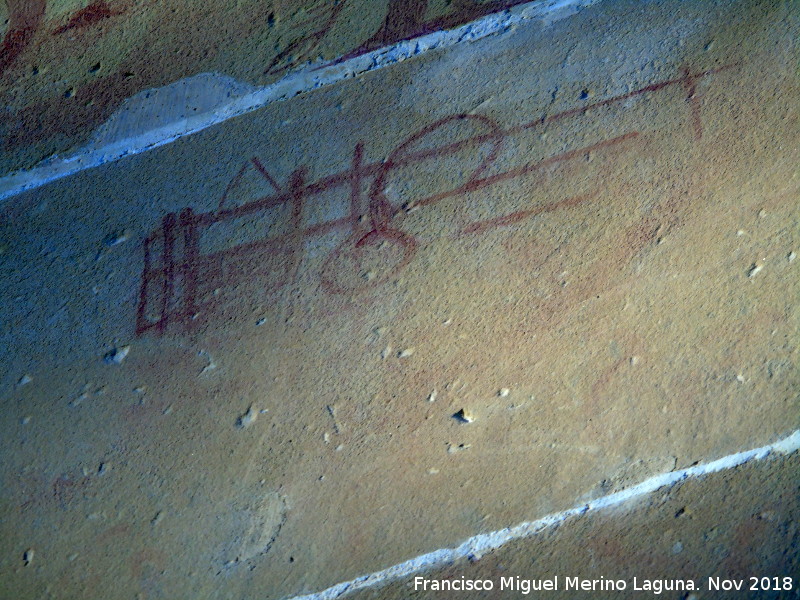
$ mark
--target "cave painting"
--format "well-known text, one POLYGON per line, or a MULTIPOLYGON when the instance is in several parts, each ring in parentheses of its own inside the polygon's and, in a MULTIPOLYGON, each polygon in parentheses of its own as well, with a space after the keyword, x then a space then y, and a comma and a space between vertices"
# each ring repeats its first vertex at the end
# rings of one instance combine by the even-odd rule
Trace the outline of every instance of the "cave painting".
MULTIPOLYGON (((337 242, 322 262, 317 274, 320 288, 327 294, 354 294, 389 282, 413 260, 422 241, 403 228, 409 214, 444 201, 576 161, 594 153, 627 152, 634 149, 641 132, 631 130, 524 164, 497 164, 503 148, 523 133, 645 95, 680 86, 685 91, 688 136, 695 141, 703 135, 695 83, 732 65, 699 72, 683 69, 679 76, 620 95, 505 128, 490 118, 479 114, 454 114, 432 122, 402 141, 383 160, 365 161, 365 142, 355 143, 348 169, 307 182, 307 166, 296 167, 282 186, 257 156, 247 160, 234 176, 213 211, 197 212, 191 207, 164 216, 160 225, 145 238, 143 248, 144 261, 136 317, 136 335, 164 333, 170 325, 187 328, 212 319, 221 302, 220 291, 230 291, 224 301, 235 298, 242 283, 257 281, 260 290, 270 293, 296 284, 307 242, 325 236, 338 235, 337 242), (424 189, 418 197, 391 198, 389 180, 407 168, 411 179, 416 169, 436 170, 440 161, 458 159, 461 175, 453 175, 452 169, 436 189, 424 189), (271 193, 232 206, 227 199, 247 174, 260 176, 271 193), (336 195, 334 217, 320 220, 309 217, 308 208, 332 193, 336 195)), ((481 235, 551 211, 565 210, 594 199, 596 191, 559 198, 506 213, 470 219, 465 213, 456 218, 454 237, 481 235)), ((520 158, 517 150, 510 158, 520 158)))

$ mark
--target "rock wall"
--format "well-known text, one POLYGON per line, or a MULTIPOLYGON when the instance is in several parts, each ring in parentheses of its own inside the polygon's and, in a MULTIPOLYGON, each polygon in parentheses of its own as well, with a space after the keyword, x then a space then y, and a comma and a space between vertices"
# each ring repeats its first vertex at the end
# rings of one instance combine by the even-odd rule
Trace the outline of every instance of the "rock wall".
MULTIPOLYGON (((679 472, 790 437, 798 428, 798 249, 800 232, 799 11, 793 2, 644 3, 608 0, 581 9, 549 7, 492 35, 420 53, 414 58, 244 113, 152 149, 9 196, 0 207, 0 387, 3 470, 0 497, 0 580, 8 598, 285 598, 314 593, 487 533, 587 506, 651 478, 679 472)), ((698 482, 714 491, 692 496, 697 520, 680 539, 668 536, 659 493, 681 498, 668 476, 657 494, 637 495, 646 543, 635 559, 650 565, 667 539, 686 561, 708 552, 714 511, 726 511, 728 480, 748 491, 731 495, 739 515, 749 503, 775 517, 760 532, 778 544, 736 567, 743 577, 797 573, 795 457, 698 482)), ((123 23, 170 7, 105 6, 51 17, 11 14, 41 26, 22 40, 18 56, 5 55, 5 73, 17 72, 50 46, 109 27, 108 35, 128 35, 123 23)), ((333 41, 319 36, 327 57, 358 52, 427 27, 452 25, 501 5, 431 2, 426 11, 355 27, 333 41)), ((293 62, 276 54, 223 54, 235 79, 265 81, 293 62)), ((628 544, 629 534, 591 519, 592 510, 575 527, 595 528, 596 551, 628 544)), ((577 573, 587 557, 569 544, 540 577, 577 573)), ((721 526, 719 552, 747 546, 749 517, 721 526)), ((188 83, 153 97, 168 113, 188 83)), ((637 569, 609 561, 600 576, 633 577, 637 569)), ((311 9, 296 6, 274 16, 274 27, 289 27, 285 19, 311 9)), ((161 50, 136 38, 139 61, 161 50)), ((203 89, 244 85, 215 77, 203 89)), ((159 121, 160 112, 145 102, 144 121, 159 121)), ((750 457, 754 461, 777 452, 775 445, 750 457)), ((30 113, 45 119, 50 107, 30 113)))

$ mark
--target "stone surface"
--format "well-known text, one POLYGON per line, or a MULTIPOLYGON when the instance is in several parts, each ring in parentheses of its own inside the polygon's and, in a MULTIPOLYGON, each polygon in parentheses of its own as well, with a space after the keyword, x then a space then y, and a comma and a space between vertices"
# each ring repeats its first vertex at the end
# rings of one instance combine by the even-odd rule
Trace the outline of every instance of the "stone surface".
POLYGON ((527 23, 501 35, 437 52, 245 115, 152 151, 81 173, 7 200, 0 216, 0 389, 3 468, 0 498, 0 578, 17 597, 278 598, 313 592, 485 532, 560 511, 659 474, 779 440, 798 428, 799 175, 798 70, 800 15, 795 4, 771 2, 668 3, 604 2, 563 21, 527 23))
POLYGON ((522 4, 524 0, 499 0, 487 2, 452 2, 441 0, 390 0, 378 2, 361 0, 279 0, 264 2, 256 0, 188 2, 184 0, 147 1, 133 0, 7 0, 0 4, 0 93, 4 108, 0 122, 0 175, 31 167, 54 154, 62 156, 84 144, 129 96, 203 73, 222 73, 251 85, 266 85, 299 70, 314 68, 427 33, 457 26, 476 18, 522 4))
POLYGON ((687 482, 657 493, 644 502, 575 518, 525 540, 518 540, 474 562, 465 559, 441 569, 428 572, 378 588, 361 591, 349 597, 354 600, 408 598, 496 598, 537 597, 554 600, 570 598, 688 598, 740 599, 800 598, 796 574, 800 558, 800 535, 797 497, 799 464, 797 453, 789 458, 749 464, 730 471, 687 482), (459 582, 464 581, 490 581, 491 591, 442 591, 447 582, 459 582), (541 589, 547 579, 552 582, 552 589, 541 589), (723 579, 741 588, 724 587, 723 579))

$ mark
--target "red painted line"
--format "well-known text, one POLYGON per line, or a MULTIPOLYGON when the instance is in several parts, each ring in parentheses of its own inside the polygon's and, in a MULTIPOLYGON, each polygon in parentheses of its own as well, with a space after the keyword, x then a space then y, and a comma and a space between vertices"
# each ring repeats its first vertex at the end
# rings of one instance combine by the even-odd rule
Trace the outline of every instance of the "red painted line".
POLYGON ((75 12, 68 21, 67 23, 53 31, 53 36, 62 34, 72 29, 82 29, 114 16, 124 13, 124 10, 114 11, 113 12, 105 0, 96 0, 87 6, 75 12))
MULTIPOLYGON (((360 165, 362 178, 377 175, 381 184, 392 168, 411 165, 433 158, 438 158, 455 153, 464 148, 490 141, 495 141, 495 147, 472 176, 477 180, 479 175, 497 156, 504 139, 516 133, 617 103, 648 93, 658 91, 673 85, 686 83, 687 75, 649 85, 637 90, 582 107, 573 108, 542 119, 537 119, 503 130, 492 120, 485 116, 462 114, 451 115, 426 126, 405 140, 384 160, 360 165), (408 146, 452 121, 473 119, 488 126, 490 130, 486 133, 480 134, 442 146, 413 152, 402 152, 408 146)), ((290 198, 287 193, 281 193, 260 198, 244 205, 217 212, 214 217, 203 217, 203 223, 241 216, 284 203, 290 198)), ((322 193, 340 185, 351 182, 353 175, 351 168, 322 178, 305 189, 307 196, 322 193)), ((690 75, 696 80, 736 66, 731 64, 690 75)), ((224 198, 238 182, 238 172, 225 192, 224 198)), ((373 186, 373 190, 381 190, 377 181, 373 186)))
POLYGON ((275 180, 270 174, 257 157, 252 157, 251 162, 257 169, 260 173, 273 187, 276 191, 280 192, 280 187, 275 180))
POLYGON ((595 191, 591 193, 572 197, 557 202, 532 209, 514 212, 504 216, 473 223, 463 228, 460 233, 469 235, 474 234, 481 234, 495 228, 513 225, 537 215, 559 209, 577 205, 590 199, 597 196, 598 192, 595 191))
POLYGON ((162 334, 165 329, 169 315, 170 306, 174 289, 175 267, 175 263, 173 254, 175 237, 176 218, 174 213, 169 213, 164 218, 162 222, 163 236, 163 270, 164 276, 162 306, 158 323, 158 329, 162 334))
MULTIPOLYGON (((286 255, 284 276, 270 286, 277 289, 296 279, 302 257, 303 240, 337 230, 349 230, 352 234, 330 254, 323 266, 321 276, 322 287, 329 293, 343 293, 378 285, 409 263, 417 249, 416 239, 400 230, 404 212, 387 198, 385 191, 389 175, 399 168, 441 158, 480 144, 491 143, 489 151, 461 185, 408 203, 421 207, 531 174, 590 153, 621 147, 637 138, 641 132, 634 131, 491 175, 484 174, 497 159, 507 136, 680 84, 686 89, 693 140, 702 138, 702 125, 696 87, 702 78, 736 66, 731 64, 697 73, 684 68, 681 77, 655 83, 625 94, 504 129, 491 119, 480 115, 458 114, 446 117, 429 124, 406 138, 382 161, 364 163, 364 142, 355 145, 349 168, 309 183, 305 182, 306 167, 297 168, 290 176, 286 188, 282 189, 256 156, 250 159, 234 176, 226 188, 216 211, 196 214, 189 208, 183 210, 178 223, 174 212, 164 217, 160 232, 154 232, 145 241, 145 259, 137 315, 137 334, 155 327, 161 333, 169 322, 193 318, 198 305, 197 291, 201 274, 207 280, 236 279, 239 271, 225 272, 225 262, 263 255, 286 255), (212 225, 288 204, 290 208, 289 233, 242 244, 205 255, 199 253, 201 231, 212 225), (399 262, 376 280, 351 286, 337 280, 337 260, 358 261, 360 254, 385 242, 400 246, 403 252, 399 262), (303 204, 314 196, 341 186, 349 187, 349 212, 347 216, 302 228, 303 204), (252 165, 277 193, 225 209, 226 199, 252 165), (414 145, 453 124, 474 126, 479 130, 463 139, 443 145, 414 150, 414 145), (147 322, 146 311, 152 286, 148 282, 163 276, 160 319, 154 323, 147 322), (152 269, 152 244, 160 236, 163 241, 162 269, 152 269), (179 265, 174 249, 179 227, 183 235, 184 252, 179 265), (183 296, 176 307, 175 280, 179 274, 183 276, 183 296), (374 176, 365 207, 362 200, 364 180, 374 176), (362 224, 364 216, 370 220, 362 224)), ((541 206, 465 225, 458 234, 472 235, 515 224, 542 213, 576 205, 597 195, 597 191, 541 206)))
POLYGON ((143 243, 144 265, 139 295, 139 299, 136 314, 136 327, 135 332, 138 337, 150 328, 151 324, 147 321, 146 316, 149 286, 149 282, 152 276, 150 247, 154 238, 153 233, 145 238, 143 243))
POLYGON ((536 162, 502 173, 489 176, 469 182, 459 188, 430 196, 416 202, 421 206, 433 204, 443 199, 491 186, 497 183, 532 173, 561 162, 573 159, 587 153, 611 147, 636 138, 640 133, 635 131, 588 146, 573 150, 536 162))
POLYGON ((190 316, 195 314, 196 310, 195 302, 196 300, 198 273, 196 267, 199 254, 199 243, 196 223, 192 209, 187 207, 180 213, 180 227, 183 231, 184 235, 184 261, 182 270, 183 276, 183 301, 184 311, 190 316))

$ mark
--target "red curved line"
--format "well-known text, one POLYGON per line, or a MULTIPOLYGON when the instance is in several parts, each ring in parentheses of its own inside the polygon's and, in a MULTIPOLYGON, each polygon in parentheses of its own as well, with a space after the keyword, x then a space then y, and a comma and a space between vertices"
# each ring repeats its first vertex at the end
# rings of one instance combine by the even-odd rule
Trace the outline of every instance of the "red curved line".
POLYGON ((489 132, 473 136, 462 141, 449 144, 443 147, 420 151, 419 155, 424 156, 428 153, 433 156, 440 156, 450 151, 457 151, 461 143, 487 139, 492 142, 492 150, 470 174, 466 186, 478 179, 479 175, 489 167, 498 156, 506 134, 493 119, 483 115, 459 113, 442 118, 429 124, 406 139, 390 153, 381 166, 377 176, 371 185, 369 196, 371 225, 376 228, 385 228, 392 213, 396 209, 383 194, 386 178, 393 168, 402 164, 404 159, 415 154, 406 152, 408 148, 421 139, 440 128, 452 122, 459 121, 475 121, 489 128, 489 132))
POLYGON ((9 27, 3 39, 3 43, 0 47, 0 76, 11 65, 27 46, 42 23, 46 7, 46 0, 5 0, 10 12, 9 27))

